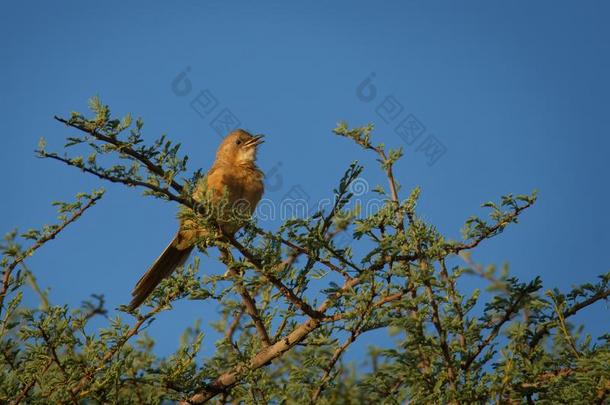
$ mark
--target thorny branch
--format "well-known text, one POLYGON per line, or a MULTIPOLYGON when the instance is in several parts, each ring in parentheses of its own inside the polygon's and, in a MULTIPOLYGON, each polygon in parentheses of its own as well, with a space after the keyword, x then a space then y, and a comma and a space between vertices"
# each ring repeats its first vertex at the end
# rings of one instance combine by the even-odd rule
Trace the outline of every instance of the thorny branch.
POLYGON ((243 304, 246 311, 250 316, 258 333, 264 347, 271 345, 271 342, 267 331, 261 318, 254 299, 249 293, 241 281, 241 277, 235 269, 233 265, 233 257, 228 249, 221 248, 223 259, 226 263, 230 275, 231 275, 237 290, 242 298, 243 304))
POLYGON ((106 351, 102 356, 97 366, 91 366, 83 375, 78 383, 71 391, 76 395, 80 393, 81 397, 86 394, 81 392, 95 375, 97 373, 103 369, 106 365, 121 349, 133 336, 137 335, 144 324, 165 308, 167 302, 170 302, 178 296, 181 292, 177 292, 167 297, 166 302, 159 302, 156 306, 143 316, 139 316, 137 321, 129 330, 117 343, 106 351))
MULTIPOLYGON (((578 303, 565 310, 562 315, 564 319, 572 316, 581 310, 601 300, 607 299, 610 295, 610 289, 605 289, 578 303)), ((537 329, 530 342, 530 348, 535 348, 543 337, 547 335, 558 324, 558 320, 556 319, 544 324, 537 329)))
POLYGON ((18 405, 27 397, 29 393, 34 387, 38 382, 38 378, 40 378, 46 373, 53 363, 53 359, 51 357, 47 362, 45 366, 41 371, 38 377, 31 380, 23 389, 19 394, 11 403, 11 405, 18 405))
POLYGON ((24 252, 18 256, 9 264, 3 269, 2 288, 0 291, 0 312, 2 311, 3 303, 9 287, 11 273, 16 267, 28 257, 32 255, 35 251, 54 238, 69 225, 78 219, 87 210, 94 205, 102 197, 102 193, 89 198, 89 201, 65 220, 50 233, 41 237, 30 247, 24 252))

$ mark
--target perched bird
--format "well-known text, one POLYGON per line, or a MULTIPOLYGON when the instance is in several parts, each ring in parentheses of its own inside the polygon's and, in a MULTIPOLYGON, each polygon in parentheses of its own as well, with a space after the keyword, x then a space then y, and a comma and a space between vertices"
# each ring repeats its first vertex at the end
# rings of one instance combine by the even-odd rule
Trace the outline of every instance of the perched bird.
MULTIPOLYGON (((203 193, 213 208, 213 220, 225 234, 232 234, 238 231, 242 223, 235 215, 252 215, 263 194, 263 174, 256 165, 257 148, 263 141, 263 135, 254 136, 241 128, 230 133, 219 146, 214 163, 206 176, 199 181, 194 190, 193 199, 201 203, 203 193)), ((210 233, 210 229, 201 229, 193 219, 183 219, 174 238, 147 271, 136 284, 132 293, 132 299, 128 307, 131 311, 141 305, 160 282, 185 262, 201 236, 210 233)))

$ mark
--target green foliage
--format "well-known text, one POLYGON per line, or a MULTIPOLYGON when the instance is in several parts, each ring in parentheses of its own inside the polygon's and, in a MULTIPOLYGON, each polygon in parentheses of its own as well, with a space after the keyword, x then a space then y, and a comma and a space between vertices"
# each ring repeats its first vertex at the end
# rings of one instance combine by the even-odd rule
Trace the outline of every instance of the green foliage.
MULTIPOLYGON (((0 292, 0 402, 41 404, 56 403, 88 403, 155 404, 165 400, 224 403, 296 403, 347 404, 376 403, 452 404, 473 403, 605 403, 610 391, 610 335, 594 338, 570 323, 571 317, 610 296, 610 273, 566 292, 544 289, 539 277, 523 281, 509 275, 508 268, 484 267, 472 261, 470 252, 484 241, 501 233, 535 203, 537 194, 502 197, 498 203, 486 202, 489 218, 470 217, 466 222, 461 242, 449 240, 416 213, 420 189, 415 187, 404 200, 392 169, 404 151, 372 143, 372 125, 351 129, 343 122, 333 131, 374 153, 389 182, 387 189, 378 185, 374 191, 385 200, 378 210, 363 216, 357 207, 348 210, 353 199, 350 187, 364 169, 354 162, 339 180, 331 209, 315 212, 310 217, 287 220, 276 232, 264 231, 249 220, 239 238, 217 233, 200 242, 221 249, 227 275, 199 274, 199 258, 161 283, 141 310, 112 315, 104 328, 92 331, 89 323, 93 317, 108 317, 102 296, 94 296, 77 309, 50 302, 24 261, 82 215, 102 197, 102 191, 79 195, 74 203, 56 203, 60 223, 22 232, 10 231, 1 246, 2 282, 0 292), (219 314, 207 324, 196 323, 185 331, 175 354, 162 359, 153 352, 153 339, 144 331, 161 311, 169 311, 177 299, 215 300, 219 314), (370 347, 366 363, 346 363, 342 357, 363 334, 382 329, 391 335, 394 343, 390 348, 370 347), (464 277, 481 277, 489 286, 483 302, 479 290, 469 291, 458 287, 464 277), (41 297, 37 309, 24 306, 21 299, 28 284, 41 297), (198 355, 202 345, 216 345, 214 355, 202 360, 198 355), (214 343, 206 336, 211 327, 223 336, 214 343), (337 243, 337 236, 347 234, 352 242, 348 247, 337 243)), ((75 157, 46 151, 46 141, 39 142, 38 156, 59 161, 105 180, 142 188, 148 195, 180 203, 182 217, 214 229, 214 217, 204 199, 190 196, 201 172, 186 177, 188 157, 179 155, 179 146, 163 136, 147 145, 144 140, 142 119, 112 119, 109 108, 95 98, 90 101, 91 118, 78 113, 57 120, 76 130, 78 135, 68 137, 64 148, 83 152, 75 157)))

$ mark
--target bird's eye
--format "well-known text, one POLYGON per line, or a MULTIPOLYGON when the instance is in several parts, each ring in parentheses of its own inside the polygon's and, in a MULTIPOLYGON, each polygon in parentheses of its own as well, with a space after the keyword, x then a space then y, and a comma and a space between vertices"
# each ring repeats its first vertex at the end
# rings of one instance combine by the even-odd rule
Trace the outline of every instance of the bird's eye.
POLYGON ((243 142, 242 141, 238 139, 237 141, 236 139, 236 144, 239 145, 243 142))

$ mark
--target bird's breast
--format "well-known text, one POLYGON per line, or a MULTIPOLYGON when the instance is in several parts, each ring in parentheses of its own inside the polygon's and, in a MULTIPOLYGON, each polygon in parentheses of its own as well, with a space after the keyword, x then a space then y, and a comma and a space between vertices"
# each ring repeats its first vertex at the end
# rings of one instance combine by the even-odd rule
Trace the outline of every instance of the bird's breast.
POLYGON ((223 196, 226 191, 229 204, 239 204, 242 206, 249 205, 248 211, 253 212, 256 206, 262 197, 264 191, 263 178, 262 172, 255 167, 251 166, 228 165, 224 166, 215 167, 208 173, 207 180, 207 188, 212 191, 215 197, 219 198, 223 196))
POLYGON ((238 180, 239 186, 234 197, 234 200, 246 200, 250 205, 250 212, 252 213, 256 207, 256 206, 262 197, 264 190, 262 175, 258 170, 249 170, 245 173, 242 173, 242 175, 238 180))

